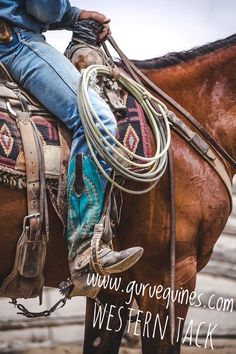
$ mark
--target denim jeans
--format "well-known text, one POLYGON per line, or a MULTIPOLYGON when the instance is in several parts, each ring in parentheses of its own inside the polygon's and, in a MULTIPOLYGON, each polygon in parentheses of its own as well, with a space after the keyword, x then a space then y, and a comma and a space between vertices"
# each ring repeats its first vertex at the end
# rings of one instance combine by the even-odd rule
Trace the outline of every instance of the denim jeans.
MULTIPOLYGON (((76 93, 80 74, 76 68, 71 64, 67 58, 45 41, 45 37, 41 34, 36 34, 23 29, 15 28, 12 42, 9 44, 0 44, 0 59, 6 67, 15 81, 27 90, 52 113, 57 117, 72 131, 73 138, 71 154, 72 158, 76 153, 89 153, 85 138, 83 126, 81 122, 77 105, 77 100, 76 93)), ((91 101, 98 115, 111 133, 115 134, 117 128, 115 119, 109 107, 94 90, 90 89, 89 93, 91 101)), ((109 172, 109 167, 103 161, 103 165, 109 172)), ((109 141, 112 145, 112 140, 105 136, 109 141)))
MULTIPOLYGON (((83 127, 77 106, 77 100, 76 93, 80 74, 64 55, 63 55, 45 41, 45 37, 41 33, 36 34, 20 28, 15 28, 13 34, 13 39, 11 43, 5 44, 0 44, 0 59, 6 67, 14 80, 28 91, 51 112, 63 122, 72 131, 72 138, 71 161, 77 154, 82 153, 91 159, 86 141, 83 127)), ((115 135, 117 127, 115 119, 109 107, 105 102, 93 89, 89 89, 89 94, 91 102, 100 118, 112 134, 115 135)), ((111 172, 110 167, 97 156, 107 173, 111 172)), ((104 191, 106 184, 105 177, 100 173, 101 185, 104 191)), ((103 132, 107 140, 113 144, 110 138, 103 132)), ((82 209, 86 211, 86 202, 82 209)), ((97 167, 93 164, 93 169, 97 167)), ((77 220, 82 220, 80 216, 77 220)), ((98 209, 101 210, 101 204, 98 209)), ((71 233, 76 230, 70 230, 71 233)))

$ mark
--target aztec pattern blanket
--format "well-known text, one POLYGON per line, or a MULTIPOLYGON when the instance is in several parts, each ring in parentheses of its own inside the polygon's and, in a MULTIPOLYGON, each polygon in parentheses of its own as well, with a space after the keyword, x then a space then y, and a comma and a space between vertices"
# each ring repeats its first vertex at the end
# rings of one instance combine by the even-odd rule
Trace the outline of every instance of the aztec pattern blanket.
MULTIPOLYGON (((15 121, 7 114, 0 111, 0 183, 2 183, 20 188, 24 188, 25 184, 25 165, 23 148, 20 133, 15 121)), ((121 143, 131 151, 139 155, 147 157, 151 156, 150 138, 151 134, 150 129, 146 121, 144 112, 141 106, 130 94, 127 99, 127 110, 116 114, 118 125, 118 138, 121 143)), ((59 179, 60 160, 55 159, 55 154, 58 155, 58 149, 60 149, 60 145, 57 122, 55 118, 51 118, 35 116, 33 119, 36 125, 41 138, 44 150, 47 154, 46 161, 49 159, 59 164, 59 166, 52 169, 46 165, 46 176, 49 183, 53 183, 59 179)))
MULTIPOLYGON (((6 113, 0 111, 0 183, 2 183, 19 188, 25 188, 25 165, 23 149, 20 133, 14 120, 6 113)), ((151 157, 151 148, 150 144, 151 134, 150 129, 146 121, 144 112, 141 106, 132 96, 128 95, 126 105, 128 109, 116 114, 118 125, 118 138, 121 143, 133 152, 139 155, 147 157, 151 157)), ((32 118, 36 125, 44 147, 46 168, 46 177, 49 184, 58 181, 60 173, 60 143, 56 118, 49 118, 36 116, 32 118)))
MULTIPOLYGON (((25 187, 25 162, 21 137, 19 130, 15 121, 11 116, 4 112, 0 112, 0 182, 8 185, 17 187, 20 189, 25 187)), ((57 122, 55 118, 53 118, 34 116, 33 119, 35 123, 41 139, 44 151, 46 176, 49 181, 58 180, 60 171, 60 145, 57 122)))

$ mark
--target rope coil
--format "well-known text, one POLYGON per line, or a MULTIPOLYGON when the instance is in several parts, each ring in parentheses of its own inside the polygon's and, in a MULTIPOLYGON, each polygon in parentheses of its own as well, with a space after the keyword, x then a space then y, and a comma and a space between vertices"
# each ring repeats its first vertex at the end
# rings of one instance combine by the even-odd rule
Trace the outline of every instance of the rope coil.
POLYGON ((82 71, 77 93, 80 116, 84 127, 86 140, 91 154, 98 168, 105 177, 115 186, 123 191, 133 194, 143 194, 153 189, 164 173, 167 165, 167 152, 169 148, 171 139, 170 126, 167 116, 167 107, 142 86, 120 72, 116 79, 120 85, 126 89, 141 105, 149 122, 153 134, 155 145, 155 154, 151 157, 144 157, 136 154, 129 150, 116 139, 107 128, 97 114, 90 100, 88 90, 89 86, 95 88, 97 75, 113 76, 113 68, 101 65, 91 65, 82 71), (140 190, 131 190, 119 184, 110 177, 98 161, 97 154, 101 156, 103 160, 107 162, 117 174, 128 180, 136 182, 147 183, 152 184, 148 187, 140 190), (114 143, 115 146, 109 143, 103 135, 100 130, 104 131, 114 143))

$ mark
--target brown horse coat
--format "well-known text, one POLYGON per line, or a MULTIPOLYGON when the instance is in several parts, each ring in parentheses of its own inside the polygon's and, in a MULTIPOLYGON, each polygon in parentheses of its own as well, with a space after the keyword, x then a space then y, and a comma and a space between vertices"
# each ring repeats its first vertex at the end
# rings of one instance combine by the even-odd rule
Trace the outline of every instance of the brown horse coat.
MULTIPOLYGON (((135 61, 151 80, 186 109, 206 128, 234 159, 236 158, 236 106, 235 102, 236 88, 236 35, 185 53, 167 55, 166 57, 142 62, 135 61)), ((186 288, 190 292, 194 290, 197 272, 203 268, 209 260, 215 243, 222 232, 227 221, 230 211, 230 202, 226 188, 215 171, 181 138, 173 132, 172 139, 175 175, 177 232, 176 247, 176 289, 186 288)), ((168 179, 166 175, 154 191, 141 197, 125 196, 123 212, 120 228, 118 234, 118 241, 121 248, 137 244, 142 245, 145 250, 143 257, 139 262, 127 275, 127 281, 135 279, 137 283, 156 285, 161 284, 166 288, 170 287, 169 245, 169 204, 168 179)), ((117 353, 119 345, 119 335, 108 334, 106 329, 93 329, 90 324, 92 319, 93 313, 91 301, 89 301, 85 342, 85 353, 117 353), (92 345, 94 339, 99 336, 102 340, 101 344, 96 348, 92 345), (114 343, 112 352, 108 345, 114 343)), ((180 353, 180 343, 175 343, 172 347, 168 331, 162 341, 158 335, 153 338, 142 337, 143 353, 148 354, 166 354, 180 353)), ((143 296, 136 296, 139 307, 144 313, 160 314, 163 323, 168 314, 163 302, 151 299, 147 293, 143 296)), ((175 303, 176 329, 178 325, 177 317, 185 318, 189 305, 175 303)), ((108 301, 118 307, 124 305, 120 296, 115 302, 113 293, 108 301)), ((226 167, 231 178, 235 172, 227 162, 226 167)), ((141 321, 141 332, 146 324, 141 321)), ((154 327, 155 315, 150 322, 154 327)), ((176 111, 175 113, 184 120, 176 111)))

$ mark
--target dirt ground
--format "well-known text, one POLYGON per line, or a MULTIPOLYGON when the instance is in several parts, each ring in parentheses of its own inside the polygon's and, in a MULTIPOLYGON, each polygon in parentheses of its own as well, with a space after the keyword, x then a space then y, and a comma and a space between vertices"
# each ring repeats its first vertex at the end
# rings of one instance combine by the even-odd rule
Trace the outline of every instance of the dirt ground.
MULTIPOLYGON (((222 342, 219 340, 217 347, 213 350, 207 349, 197 348, 193 346, 191 347, 183 347, 181 353, 182 354, 236 354, 236 340, 229 340, 222 342)), ((50 348, 43 348, 31 349, 20 353, 23 354, 82 354, 82 347, 74 344, 75 345, 62 345, 50 348)), ((138 348, 133 349, 122 347, 119 354, 141 354, 141 350, 142 349, 138 348)), ((10 354, 19 354, 13 352, 10 354)))

